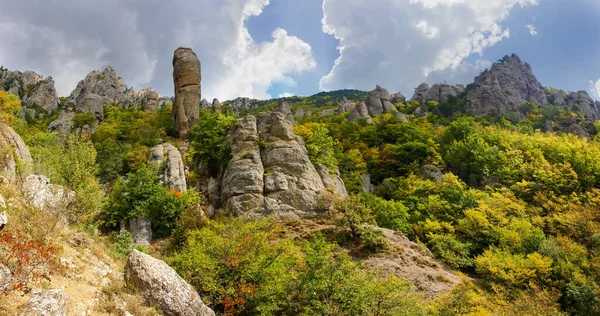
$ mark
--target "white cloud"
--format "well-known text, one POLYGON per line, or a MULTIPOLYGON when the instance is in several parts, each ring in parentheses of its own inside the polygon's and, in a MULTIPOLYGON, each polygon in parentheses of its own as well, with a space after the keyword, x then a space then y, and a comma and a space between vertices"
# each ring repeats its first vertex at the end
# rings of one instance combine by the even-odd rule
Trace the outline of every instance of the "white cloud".
POLYGON ((537 33, 535 26, 532 24, 527 24, 526 27, 529 31, 529 33, 533 36, 534 36, 538 35, 538 31, 537 33))
POLYGON ((285 92, 280 94, 279 93, 278 98, 285 98, 294 96, 293 94, 288 92, 285 92))
POLYGON ((538 4, 537 0, 500 0, 490 1, 468 0, 381 0, 377 1, 349 0, 323 0, 323 31, 334 36, 339 42, 340 55, 330 73, 321 79, 320 86, 321 90, 331 90, 347 88, 372 89, 377 83, 392 91, 412 92, 413 88, 423 81, 437 76, 443 72, 456 78, 469 76, 479 69, 481 65, 468 65, 463 61, 473 54, 482 54, 485 49, 494 45, 510 36, 510 31, 500 24, 508 17, 512 8, 518 5, 522 7, 538 4))
POLYGON ((589 89, 591 96, 595 99, 600 101, 600 78, 599 80, 595 82, 591 81, 589 83, 590 85, 589 89))
POLYGON ((316 66, 310 46, 299 38, 289 35, 282 29, 275 30, 271 41, 256 43, 250 35, 244 23, 251 16, 260 15, 270 0, 182 0, 160 1, 132 0, 92 0, 36 1, 34 5, 29 1, 0 0, 0 37, 4 43, 0 47, 0 64, 10 69, 25 70, 29 69, 54 77, 60 95, 67 95, 88 72, 111 65, 127 84, 139 89, 150 85, 165 95, 173 95, 171 62, 173 51, 179 46, 192 47, 202 62, 202 96, 210 99, 216 97, 223 100, 241 96, 268 98, 267 90, 273 81, 280 80, 290 82, 288 74, 303 72, 316 66))

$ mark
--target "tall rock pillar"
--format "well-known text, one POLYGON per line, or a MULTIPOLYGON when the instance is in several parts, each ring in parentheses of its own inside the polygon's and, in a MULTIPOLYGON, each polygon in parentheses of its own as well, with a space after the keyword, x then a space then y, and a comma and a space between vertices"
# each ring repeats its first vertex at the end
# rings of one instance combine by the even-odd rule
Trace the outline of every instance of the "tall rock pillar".
POLYGON ((175 123, 177 136, 181 139, 185 139, 189 136, 192 126, 197 123, 199 116, 199 110, 201 95, 201 66, 198 58, 191 48, 180 47, 175 50, 173 60, 173 72, 175 100, 173 106, 172 113, 175 123))

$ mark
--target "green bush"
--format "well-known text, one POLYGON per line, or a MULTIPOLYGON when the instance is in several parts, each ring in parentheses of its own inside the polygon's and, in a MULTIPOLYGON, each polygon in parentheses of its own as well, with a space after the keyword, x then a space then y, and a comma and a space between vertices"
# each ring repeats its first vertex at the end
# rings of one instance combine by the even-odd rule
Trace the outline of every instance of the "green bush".
POLYGON ((226 115, 219 113, 213 113, 209 111, 201 111, 199 121, 192 129, 189 139, 191 143, 190 152, 197 161, 206 160, 214 173, 222 166, 226 166, 231 158, 231 150, 226 138, 232 128, 235 121, 235 117, 226 115))
POLYGON ((73 119, 74 127, 82 127, 87 125, 91 127, 93 123, 96 122, 96 118, 93 114, 89 113, 85 112, 87 113, 77 113, 74 117, 73 119))

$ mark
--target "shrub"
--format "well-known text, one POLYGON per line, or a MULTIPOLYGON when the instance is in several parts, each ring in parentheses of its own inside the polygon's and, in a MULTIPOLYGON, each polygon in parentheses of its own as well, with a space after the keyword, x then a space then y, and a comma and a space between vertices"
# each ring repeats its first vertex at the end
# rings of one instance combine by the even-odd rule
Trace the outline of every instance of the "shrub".
POLYGON ((93 114, 89 113, 85 112, 87 113, 77 113, 74 117, 73 119, 74 127, 82 127, 88 125, 88 126, 92 126, 95 121, 96 123, 96 118, 93 114))
POLYGON ((234 123, 235 117, 226 115, 219 113, 213 113, 209 111, 201 111, 200 117, 198 123, 193 127, 189 138, 191 142, 190 151, 197 161, 206 160, 214 173, 221 166, 226 166, 231 158, 231 150, 226 138, 234 123))

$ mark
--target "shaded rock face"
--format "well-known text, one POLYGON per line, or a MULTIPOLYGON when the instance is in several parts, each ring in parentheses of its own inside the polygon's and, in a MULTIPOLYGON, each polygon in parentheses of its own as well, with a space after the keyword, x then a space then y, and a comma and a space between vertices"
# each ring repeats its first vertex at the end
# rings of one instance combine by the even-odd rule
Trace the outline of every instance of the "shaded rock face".
POLYGON ((31 71, 20 72, 16 71, 0 70, 0 90, 4 90, 16 95, 21 96, 21 104, 25 111, 33 117, 38 115, 43 116, 49 115, 58 109, 58 97, 54 81, 51 76, 45 79, 40 75, 31 71))
POLYGON ((192 126, 196 124, 199 118, 199 109, 201 93, 201 66, 198 58, 191 48, 180 47, 174 51, 173 64, 173 75, 175 90, 175 100, 172 111, 178 137, 184 139, 188 137, 191 130, 192 126))
POLYGON ((71 132, 74 127, 74 123, 73 120, 76 114, 73 110, 73 108, 71 105, 67 110, 61 111, 57 119, 49 124, 48 129, 49 132, 57 132, 62 139, 63 139, 71 132))
POLYGON ((321 113, 319 115, 320 117, 329 115, 333 115, 336 114, 336 110, 334 109, 328 109, 321 111, 321 113))
POLYGON ((410 101, 417 101, 421 103, 425 103, 427 102, 427 98, 429 94, 429 89, 430 91, 429 85, 426 83, 421 83, 415 90, 413 95, 410 101))
POLYGON ((368 110, 369 115, 374 116, 379 115, 385 113, 391 112, 395 113, 397 110, 390 101, 391 97, 389 93, 386 89, 381 88, 380 86, 376 86, 375 90, 369 92, 366 99, 365 104, 368 110))
POLYGON ((274 215, 281 218, 294 218, 316 214, 317 198, 329 187, 342 195, 347 195, 343 181, 328 171, 323 170, 319 173, 310 160, 302 139, 292 133, 292 123, 280 112, 273 112, 255 117, 250 115, 238 120, 236 129, 230 133, 229 138, 232 151, 232 157, 225 171, 221 185, 221 199, 226 210, 237 216, 248 216, 253 217, 274 215))
POLYGON ((202 99, 200 104, 200 108, 205 109, 212 108, 212 104, 207 100, 206 99, 202 99))
POLYGON ((425 165, 421 167, 421 173, 423 177, 424 178, 428 180, 432 180, 439 183, 443 181, 443 175, 440 169, 433 165, 425 165))
POLYGON ((86 78, 79 82, 75 90, 71 93, 67 102, 73 102, 75 109, 83 108, 84 100, 88 94, 94 94, 102 97, 102 106, 113 103, 122 108, 127 108, 137 104, 137 96, 133 89, 129 88, 125 83, 121 77, 120 78, 111 66, 105 68, 102 72, 95 70, 89 73, 86 78))
POLYGON ((179 192, 187 192, 187 187, 185 175, 185 166, 180 152, 176 147, 169 143, 163 143, 165 144, 158 145, 152 148, 149 155, 149 163, 156 163, 158 168, 155 172, 159 175, 159 179, 164 186, 179 192))
POLYGON ((139 103, 143 107, 146 112, 155 113, 159 108, 159 104, 158 104, 160 96, 154 89, 150 88, 145 88, 136 93, 136 97, 139 103))
POLYGON ((344 199, 348 197, 348 193, 343 181, 338 170, 335 170, 335 174, 332 174, 328 168, 324 165, 318 165, 317 170, 325 187, 326 188, 331 190, 338 196, 344 199))
POLYGON ((600 103, 593 100, 586 91, 577 91, 569 94, 565 102, 567 106, 573 109, 573 107, 578 107, 582 111, 585 116, 587 120, 594 121, 600 119, 600 103))
POLYGON ((222 105, 219 100, 215 98, 212 103, 212 111, 215 113, 222 113, 222 105))
POLYGON ((353 122, 357 120, 359 118, 364 118, 369 124, 372 123, 372 120, 365 102, 361 102, 354 108, 348 117, 348 122, 353 122))
POLYGON ((583 138, 589 136, 589 135, 585 128, 582 127, 582 122, 580 118, 578 117, 571 117, 571 118, 565 121, 560 123, 559 128, 564 132, 573 134, 581 138, 583 138))
POLYGON ((552 95, 552 104, 561 105, 566 106, 566 102, 564 97, 562 93, 560 92, 558 92, 552 95))
POLYGON ((516 110, 518 106, 530 101, 536 104, 544 104, 548 103, 544 88, 538 81, 532 72, 530 65, 521 61, 517 55, 504 56, 501 63, 495 63, 490 70, 485 70, 482 74, 475 78, 474 87, 467 93, 467 107, 470 112, 476 114, 485 114, 493 111, 504 112, 516 110))
POLYGON ((399 92, 395 94, 393 94, 392 93, 391 98, 390 102, 394 103, 392 104, 399 103, 403 103, 406 101, 406 97, 401 93, 399 92))
POLYGON ((47 290, 33 293, 31 297, 26 304, 21 314, 23 316, 62 316, 66 314, 66 310, 68 299, 68 295, 61 290, 47 290))
POLYGON ((281 102, 274 111, 279 112, 283 114, 286 119, 292 123, 295 123, 294 115, 293 115, 290 107, 287 102, 281 102))
POLYGON ((406 123, 410 122, 409 121, 409 117, 405 114, 401 112, 397 112, 399 113, 396 113, 396 118, 406 123))
POLYGON ((0 175, 4 176, 8 181, 15 182, 20 177, 26 177, 29 172, 30 167, 33 165, 33 160, 27 147, 20 136, 9 126, 2 123, 0 123, 0 175), (18 166, 22 166, 22 168, 18 168, 18 166))
POLYGON ((50 179, 41 175, 29 175, 25 180, 22 187, 23 194, 27 197, 30 202, 39 209, 46 209, 44 208, 54 209, 65 206, 73 202, 76 193, 58 185, 50 183, 50 179))
POLYGON ((364 192, 367 192, 372 193, 375 191, 375 187, 371 182, 371 175, 369 174, 365 174, 362 176, 363 180, 363 184, 362 188, 364 192))
POLYGON ((232 101, 231 107, 232 106, 233 113, 239 113, 241 109, 242 110, 249 110, 255 108, 256 106, 252 104, 251 100, 248 98, 243 97, 239 97, 232 101))
POLYGON ((296 111, 294 115, 294 117, 303 117, 304 115, 304 110, 301 108, 300 108, 297 110, 296 111))
POLYGON ((170 267, 164 262, 133 249, 126 263, 124 276, 127 284, 138 289, 146 301, 159 307, 166 316, 203 316, 216 315, 213 311, 205 305, 200 297, 193 287, 184 280, 170 267))
POLYGON ((343 97, 343 99, 338 106, 338 110, 337 111, 338 115, 342 115, 349 111, 351 111, 353 110, 355 106, 351 103, 348 101, 346 97, 343 97))
POLYGON ((129 219, 129 230, 131 234, 134 244, 139 245, 150 245, 152 238, 152 228, 151 221, 144 217, 138 216, 129 219))

